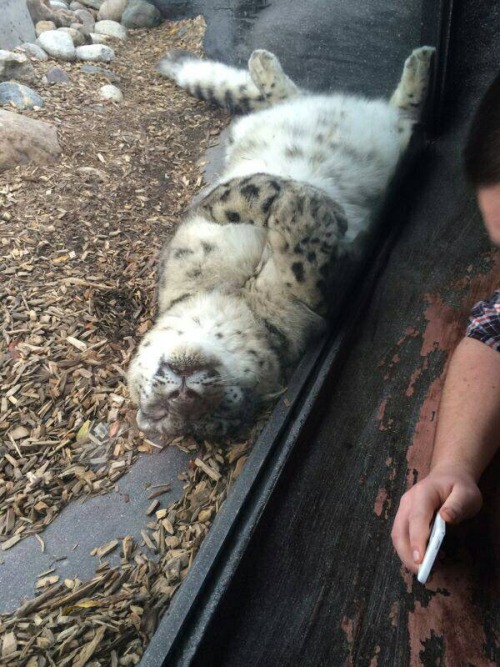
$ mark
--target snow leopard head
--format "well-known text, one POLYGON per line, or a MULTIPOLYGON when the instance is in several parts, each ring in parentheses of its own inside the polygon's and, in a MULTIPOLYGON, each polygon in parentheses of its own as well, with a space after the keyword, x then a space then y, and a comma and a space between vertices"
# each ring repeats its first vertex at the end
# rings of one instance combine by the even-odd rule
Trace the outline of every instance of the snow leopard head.
POLYGON ((278 358, 269 347, 265 331, 239 303, 227 303, 229 297, 219 295, 216 300, 198 297, 177 306, 162 317, 143 339, 129 369, 128 379, 131 398, 138 407, 137 424, 145 432, 174 436, 190 434, 203 437, 233 436, 250 422, 258 406, 272 393, 279 389, 281 376, 278 358))

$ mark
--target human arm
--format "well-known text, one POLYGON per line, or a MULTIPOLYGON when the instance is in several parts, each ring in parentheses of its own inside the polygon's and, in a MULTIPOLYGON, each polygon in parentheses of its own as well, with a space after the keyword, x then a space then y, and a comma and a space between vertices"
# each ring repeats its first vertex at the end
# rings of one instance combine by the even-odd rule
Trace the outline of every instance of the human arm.
POLYGON ((392 537, 395 548, 406 567, 415 572, 422 560, 429 535, 429 525, 437 509, 446 522, 455 523, 475 514, 480 508, 482 500, 477 481, 500 445, 500 352, 474 338, 465 338, 458 346, 452 358, 445 383, 440 409, 430 473, 403 495, 393 526, 392 537))

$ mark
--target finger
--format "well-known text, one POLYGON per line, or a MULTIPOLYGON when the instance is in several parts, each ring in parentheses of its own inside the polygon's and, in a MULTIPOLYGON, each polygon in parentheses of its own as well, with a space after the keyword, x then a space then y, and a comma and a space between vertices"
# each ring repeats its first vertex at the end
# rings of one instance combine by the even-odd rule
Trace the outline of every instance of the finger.
POLYGON ((418 504, 415 505, 413 510, 409 517, 409 537, 413 561, 418 565, 422 562, 430 533, 430 525, 437 507, 439 507, 439 500, 436 504, 434 497, 429 497, 421 494, 418 504))
POLYGON ((453 488, 451 493, 440 510, 440 514, 445 521, 449 523, 456 524, 474 515, 480 510, 482 503, 482 497, 481 493, 476 485, 465 485, 457 483, 453 488))
POLYGON ((418 567, 415 563, 412 557, 408 527, 409 523, 408 518, 409 507, 405 503, 403 496, 397 513, 394 522, 391 536, 394 547, 400 559, 405 567, 414 572, 418 571, 418 567))

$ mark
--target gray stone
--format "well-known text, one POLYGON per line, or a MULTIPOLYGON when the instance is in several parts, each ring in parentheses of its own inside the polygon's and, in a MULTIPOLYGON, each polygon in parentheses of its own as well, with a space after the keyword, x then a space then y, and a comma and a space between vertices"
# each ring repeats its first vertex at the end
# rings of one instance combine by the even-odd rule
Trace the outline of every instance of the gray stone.
POLYGON ((70 36, 72 40, 75 47, 85 45, 87 42, 86 37, 83 32, 73 28, 69 27, 63 27, 58 30, 63 31, 70 36))
POLYGON ((110 70, 102 68, 97 66, 84 64, 80 69, 80 71, 85 73, 92 74, 100 74, 111 82, 114 83, 119 83, 121 79, 119 76, 110 70))
POLYGON ((34 107, 42 107, 44 103, 43 99, 34 91, 26 86, 15 82, 4 82, 0 84, 0 105, 13 105, 20 110, 31 109, 34 107))
POLYGON ((73 2, 71 2, 69 6, 70 10, 75 11, 83 9, 85 9, 85 6, 77 0, 73 0, 73 2))
POLYGON ((102 5, 98 13, 98 20, 111 20, 119 22, 121 21, 122 15, 127 5, 128 0, 105 0, 102 5))
POLYGON ((129 4, 123 13, 122 18, 122 25, 128 28, 149 28, 159 26, 163 20, 161 13, 154 5, 150 4, 144 0, 130 0, 129 4))
POLYGON ((68 9, 68 4, 62 0, 50 0, 50 6, 53 10, 62 9, 68 9))
POLYGON ((52 21, 47 21, 43 20, 38 22, 37 23, 35 27, 36 36, 38 37, 44 32, 57 29, 56 28, 56 24, 52 21))
POLYGON ((54 21, 54 13, 47 1, 41 0, 26 0, 26 4, 34 25, 41 21, 54 21))
POLYGON ((100 92, 100 97, 103 99, 116 102, 121 102, 123 99, 123 94, 121 90, 116 86, 111 84, 108 84, 101 87, 100 92))
POLYGON ((0 171, 31 162, 39 164, 44 164, 55 161, 61 151, 57 138, 56 128, 47 123, 29 118, 16 113, 0 110, 0 171))
POLYGON ((6 81, 11 80, 22 81, 30 83, 36 79, 34 69, 27 55, 20 53, 16 53, 9 51, 0 50, 0 81, 6 81))
POLYGON ((7 49, 13 48, 23 42, 32 42, 35 38, 34 25, 29 13, 25 2, 19 2, 19 0, 2 0, 1 5, 0 36, 0 44, 2 48, 7 49))
POLYGON ((94 44, 107 44, 113 39, 107 35, 99 34, 95 33, 91 33, 90 35, 90 39, 93 45, 94 44))
POLYGON ((114 51, 111 47, 101 44, 93 44, 91 45, 77 47, 76 51, 76 55, 79 60, 89 61, 110 62, 116 57, 114 51))
POLYGON ((59 9, 54 12, 54 21, 57 27, 68 27, 74 22, 76 18, 74 13, 67 9, 59 9))
POLYGON ((76 56, 75 47, 71 37, 66 32, 58 30, 43 32, 38 39, 39 45, 52 57, 66 61, 70 61, 75 60, 76 56))
POLYGON ((81 22, 85 31, 90 34, 94 29, 95 21, 93 16, 88 10, 84 9, 82 10, 76 10, 74 13, 78 18, 81 22))
POLYGON ((19 48, 23 50, 28 56, 36 59, 42 61, 48 60, 48 56, 46 52, 39 46, 33 43, 26 42, 22 44, 19 48))
POLYGON ((98 10, 99 10, 104 1, 105 0, 80 0, 82 4, 93 9, 98 10))
POLYGON ((121 40, 125 40, 127 36, 127 29, 115 21, 109 20, 103 20, 97 22, 94 27, 94 33, 101 34, 116 38, 121 40))
POLYGON ((65 84, 71 82, 71 80, 67 73, 62 69, 58 67, 51 67, 47 72, 45 76, 48 83, 52 84, 59 83, 65 84))

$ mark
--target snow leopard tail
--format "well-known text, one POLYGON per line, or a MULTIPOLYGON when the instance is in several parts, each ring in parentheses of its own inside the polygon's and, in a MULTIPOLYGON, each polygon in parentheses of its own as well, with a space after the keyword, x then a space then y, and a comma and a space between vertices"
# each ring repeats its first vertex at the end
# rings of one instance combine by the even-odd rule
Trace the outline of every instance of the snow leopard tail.
POLYGON ((157 71, 164 76, 173 80, 180 86, 198 98, 225 108, 234 113, 247 113, 269 107, 286 98, 298 93, 298 89, 284 74, 276 57, 268 52, 261 50, 253 52, 249 62, 249 71, 231 67, 215 61, 203 60, 188 51, 172 50, 157 64, 157 71))

